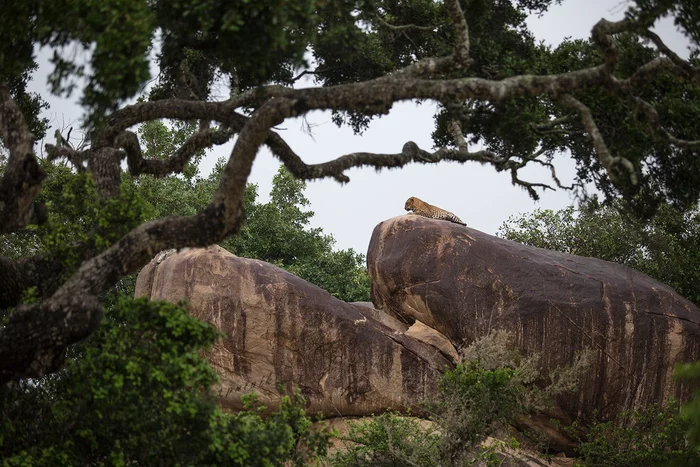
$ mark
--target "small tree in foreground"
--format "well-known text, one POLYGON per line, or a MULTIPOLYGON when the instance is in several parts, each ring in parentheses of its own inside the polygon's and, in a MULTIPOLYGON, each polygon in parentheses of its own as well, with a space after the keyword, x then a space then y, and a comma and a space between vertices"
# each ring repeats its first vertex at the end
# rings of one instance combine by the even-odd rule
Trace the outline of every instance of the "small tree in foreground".
POLYGON ((247 398, 247 409, 235 414, 224 413, 211 392, 217 376, 200 352, 210 347, 217 334, 213 328, 188 315, 183 308, 164 302, 150 302, 144 299, 121 299, 114 305, 96 333, 72 351, 69 360, 62 371, 39 380, 26 380, 0 387, 0 458, 4 466, 138 465, 149 466, 202 465, 263 466, 282 465, 288 461, 300 464, 325 453, 329 434, 311 429, 311 421, 303 411, 303 400, 298 397, 281 397, 281 408, 266 417, 253 396, 247 398), (296 450, 299 443, 304 445, 304 450, 296 450))

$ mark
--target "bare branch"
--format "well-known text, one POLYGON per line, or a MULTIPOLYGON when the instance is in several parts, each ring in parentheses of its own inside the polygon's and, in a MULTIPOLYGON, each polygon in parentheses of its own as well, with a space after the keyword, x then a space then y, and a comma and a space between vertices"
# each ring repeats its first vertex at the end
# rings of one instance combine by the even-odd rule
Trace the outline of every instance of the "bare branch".
POLYGON ((292 82, 295 82, 302 78, 304 76, 308 74, 309 75, 314 75, 318 73, 314 70, 304 70, 296 76, 292 78, 292 82))
POLYGON ((544 192, 547 189, 554 191, 552 187, 546 184, 542 183, 532 183, 521 180, 518 176, 518 172, 516 168, 510 167, 511 178, 512 184, 523 187, 528 193, 533 200, 539 200, 539 195, 536 190, 536 188, 541 188, 544 192))
POLYGON ((570 114, 565 116, 553 119, 548 122, 540 124, 531 124, 530 126, 532 130, 540 134, 546 134, 554 132, 564 132, 566 131, 556 128, 560 125, 568 123, 571 123, 575 121, 575 116, 570 114))
MULTIPOLYGON (((555 168, 553 164, 542 160, 537 158, 533 158, 526 161, 526 163, 532 162, 539 164, 545 167, 549 168, 552 178, 555 182, 558 187, 565 190, 573 190, 577 187, 583 186, 579 183, 572 183, 572 185, 563 185, 557 175, 555 168)), ((544 151, 541 148, 537 155, 544 151)))

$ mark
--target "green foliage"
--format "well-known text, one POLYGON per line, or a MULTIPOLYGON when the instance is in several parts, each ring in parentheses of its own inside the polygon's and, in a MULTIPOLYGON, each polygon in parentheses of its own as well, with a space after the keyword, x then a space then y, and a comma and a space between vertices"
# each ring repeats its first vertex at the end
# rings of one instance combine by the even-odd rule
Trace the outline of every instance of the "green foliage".
MULTIPOLYGON (((244 0, 232 1, 212 0, 151 1, 152 8, 163 31, 163 50, 160 57, 161 65, 173 79, 177 74, 177 66, 188 53, 202 54, 194 59, 214 66, 224 73, 235 76, 235 84, 240 89, 246 89, 270 80, 288 83, 295 66, 301 64, 308 41, 312 39, 318 24, 318 18, 315 11, 316 2, 309 0, 291 2, 268 0, 252 2, 244 0)), ((207 80, 205 74, 196 78, 207 80)))
POLYGON ((328 435, 310 429, 310 422, 303 409, 303 400, 298 396, 282 398, 280 410, 267 417, 262 415, 262 408, 252 399, 249 409, 236 414, 224 414, 218 406, 210 390, 217 377, 201 353, 211 346, 216 336, 214 328, 189 316, 184 308, 163 302, 121 299, 110 311, 98 331, 79 347, 76 358, 69 361, 62 372, 39 381, 24 381, 0 388, 0 457, 6 466, 33 465, 220 465, 265 466, 280 465, 289 460, 299 463, 325 451, 328 435), (297 453, 296 445, 301 440, 306 445, 306 451, 297 453))
POLYGON ((6 14, 0 27, 3 33, 0 49, 0 75, 19 76, 32 60, 33 45, 50 46, 54 51, 53 61, 54 69, 50 77, 50 82, 55 93, 69 93, 76 87, 77 79, 85 77, 87 84, 83 91, 82 102, 97 122, 101 114, 114 108, 116 103, 133 96, 149 76, 147 53, 156 24, 148 2, 137 0, 108 0, 104 1, 84 0, 59 1, 54 0, 39 2, 3 2, 3 9, 6 14), (92 49, 86 64, 83 56, 74 51, 81 46, 92 49))
POLYGON ((647 224, 623 212, 619 206, 601 206, 593 202, 576 210, 572 207, 556 212, 549 210, 537 210, 533 213, 509 218, 499 229, 499 236, 528 245, 584 256, 594 257, 627 265, 675 288, 677 292, 695 303, 700 305, 700 213, 700 209, 696 208, 685 212, 668 205, 662 205, 654 217, 647 224))
POLYGON ((672 400, 663 408, 653 405, 638 411, 622 414, 619 419, 626 421, 624 428, 615 422, 600 423, 593 426, 587 438, 580 446, 580 453, 586 467, 617 467, 658 466, 700 466, 700 455, 692 444, 688 444, 686 434, 689 423, 680 416, 678 404, 672 400))
POLYGON ((75 271, 84 258, 86 251, 96 254, 106 249, 128 232, 153 216, 153 210, 130 183, 122 183, 119 196, 109 199, 100 198, 89 172, 74 173, 66 164, 42 161, 41 164, 47 175, 37 200, 45 203, 50 213, 47 222, 38 227, 34 226, 3 236, 0 242, 0 254, 13 258, 18 258, 34 254, 48 253, 66 265, 65 275, 75 271))
POLYGON ((433 466, 440 465, 440 445, 443 437, 432 425, 417 419, 390 412, 372 417, 368 422, 351 423, 348 435, 344 440, 349 443, 344 448, 337 451, 329 460, 329 464, 335 467, 349 467, 370 465, 380 467, 407 466, 433 466))
POLYGON ((684 420, 688 425, 688 435, 690 444, 695 447, 696 450, 700 451, 700 391, 697 390, 697 384, 700 380, 700 361, 678 365, 676 369, 675 376, 687 384, 691 384, 695 389, 692 395, 692 399, 681 407, 681 414, 684 420))

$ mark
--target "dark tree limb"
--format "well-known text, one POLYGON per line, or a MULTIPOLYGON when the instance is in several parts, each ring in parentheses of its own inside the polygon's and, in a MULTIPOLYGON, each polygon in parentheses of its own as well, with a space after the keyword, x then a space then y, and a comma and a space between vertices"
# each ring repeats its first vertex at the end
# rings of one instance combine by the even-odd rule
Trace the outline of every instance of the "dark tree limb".
MULTIPOLYGON (((269 128, 280 123, 280 115, 293 113, 291 101, 276 100, 263 105, 244 126, 222 176, 219 189, 210 205, 195 216, 165 218, 149 222, 134 229, 108 249, 84 262, 80 267, 51 297, 40 304, 19 306, 0 329, 0 384, 21 377, 40 377, 57 369, 62 364, 66 347, 87 337, 98 327, 103 312, 96 297, 113 285, 123 276, 136 271, 150 260, 156 253, 165 249, 210 245, 239 230, 243 219, 242 201, 246 182, 259 147, 267 136, 269 128), (17 345, 18 338, 22 345, 17 345)), ((117 152, 115 148, 105 148, 117 152)))
POLYGON ((45 205, 33 202, 39 192, 41 184, 46 175, 39 165, 33 151, 34 138, 27 125, 21 111, 12 98, 8 86, 0 83, 0 137, 9 154, 5 172, 0 180, 0 234, 7 233, 33 223, 44 223, 48 215, 45 205))
POLYGON ((0 257, 0 309, 5 309, 13 307, 19 304, 24 292, 31 287, 36 287, 40 296, 56 290, 60 284, 58 282, 60 276, 64 269, 62 263, 48 256, 39 255, 12 261, 5 257, 0 257))
POLYGON ((95 331, 102 317, 102 309, 96 296, 63 295, 38 305, 21 305, 11 314, 0 330, 0 353, 3 357, 0 367, 0 384, 24 377, 37 378, 57 370, 63 365, 66 347, 87 337, 95 331))

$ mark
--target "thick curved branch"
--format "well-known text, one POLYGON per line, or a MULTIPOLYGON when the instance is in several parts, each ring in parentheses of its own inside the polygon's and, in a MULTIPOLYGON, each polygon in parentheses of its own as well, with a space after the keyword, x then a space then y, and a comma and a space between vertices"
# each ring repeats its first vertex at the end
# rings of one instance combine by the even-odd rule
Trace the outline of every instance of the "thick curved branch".
POLYGON ((0 309, 5 309, 13 307, 20 303, 23 292, 32 287, 36 287, 39 295, 43 295, 57 289, 60 275, 63 271, 63 266, 61 262, 47 256, 39 255, 15 260, 0 256, 0 309))
POLYGON ((66 347, 87 337, 98 327, 102 314, 97 296, 118 281, 123 275, 135 272, 152 258, 158 251, 189 246, 208 246, 238 231, 243 221, 242 201, 246 182, 259 147, 267 136, 268 129, 280 122, 280 115, 293 113, 292 102, 285 100, 276 100, 263 105, 244 126, 220 181, 220 186, 209 206, 195 216, 162 218, 137 227, 104 252, 84 262, 76 272, 47 300, 40 304, 18 307, 0 329, 0 384, 20 377, 40 377, 58 368, 62 363, 66 347))
POLYGON ((224 123, 229 121, 230 114, 240 107, 248 107, 262 104, 269 98, 279 96, 288 96, 292 89, 277 85, 252 89, 239 94, 226 101, 212 102, 172 99, 143 102, 127 106, 111 114, 107 120, 107 127, 100 135, 95 145, 99 147, 112 144, 117 136, 123 131, 137 124, 152 120, 168 118, 183 120, 195 120, 216 121, 224 123))
POLYGON ((615 70, 618 60, 619 51, 613 35, 627 31, 635 27, 636 23, 631 20, 627 19, 615 22, 611 22, 602 18, 592 29, 591 34, 591 39, 600 49, 605 61, 606 74, 610 77, 615 70))
MULTIPOLYGON (((366 111, 370 109, 388 109, 396 102, 404 100, 427 99, 445 102, 470 99, 500 101, 521 97, 544 95, 554 95, 600 85, 607 81, 603 65, 567 73, 548 75, 522 75, 499 80, 490 80, 479 78, 466 78, 446 80, 433 80, 409 78, 399 79, 378 78, 367 82, 346 84, 321 88, 306 88, 296 89, 279 86, 269 86, 249 91, 225 102, 204 102, 169 99, 140 103, 125 107, 110 116, 107 127, 96 146, 110 145, 121 132, 134 125, 150 120, 168 118, 186 120, 205 119, 228 124, 235 121, 234 113, 238 107, 273 99, 284 98, 298 101, 298 112, 307 112, 311 110, 329 110, 366 111)), ((422 62, 424 73, 450 63, 449 59, 431 59, 422 62)), ((392 77, 402 76, 400 69, 392 77)), ((416 68, 406 67, 412 70, 416 72, 416 68)))
POLYGON ((3 177, 0 181, 0 233, 8 233, 32 223, 43 223, 48 217, 45 205, 33 202, 39 192, 41 183, 46 175, 39 165, 33 151, 34 138, 27 125, 21 111, 11 96, 9 88, 4 84, 0 84, 0 137, 9 154, 3 177))
POLYGON ((219 187, 214 196, 214 202, 218 201, 225 206, 224 215, 224 223, 226 230, 232 233, 237 229, 243 216, 243 208, 242 203, 246 182, 250 173, 256 155, 260 147, 269 136, 271 128, 283 122, 285 118, 297 116, 299 112, 296 101, 285 99, 272 99, 255 112, 242 129, 235 144, 230 158, 224 169, 219 187))

